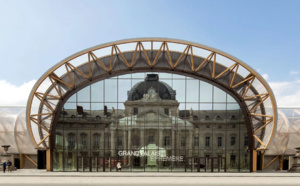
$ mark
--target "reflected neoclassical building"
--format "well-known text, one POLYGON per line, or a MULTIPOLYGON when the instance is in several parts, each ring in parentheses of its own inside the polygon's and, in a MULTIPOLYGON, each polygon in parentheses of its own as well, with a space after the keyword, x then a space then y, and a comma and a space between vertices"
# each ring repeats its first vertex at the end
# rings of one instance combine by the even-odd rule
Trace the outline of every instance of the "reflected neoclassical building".
POLYGON ((244 119, 238 105, 234 99, 222 90, 206 82, 183 76, 164 73, 138 73, 136 74, 119 76, 95 83, 83 89, 75 94, 65 103, 57 124, 55 143, 53 154, 53 171, 114 171, 117 160, 122 162, 122 171, 208 171, 249 171, 248 135, 244 119))

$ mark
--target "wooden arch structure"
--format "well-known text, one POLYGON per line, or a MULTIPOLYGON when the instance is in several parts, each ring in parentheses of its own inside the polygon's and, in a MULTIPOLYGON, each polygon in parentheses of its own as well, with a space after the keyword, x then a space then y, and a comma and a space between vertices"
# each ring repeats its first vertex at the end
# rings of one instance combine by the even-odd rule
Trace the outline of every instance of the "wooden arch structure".
MULTIPOLYGON (((118 75, 139 72, 164 72, 189 76, 198 79, 204 80, 222 89, 234 97, 241 108, 247 125, 249 140, 249 150, 253 151, 250 156, 254 158, 256 150, 266 150, 270 144, 275 132, 277 120, 277 108, 275 98, 272 91, 266 81, 254 70, 249 66, 240 60, 230 55, 216 49, 199 44, 180 40, 161 38, 139 38, 113 42, 104 44, 87 49, 77 53, 61 61, 50 69, 37 81, 30 94, 28 101, 26 115, 27 125, 28 131, 34 144, 37 149, 49 150, 51 145, 51 135, 55 129, 54 123, 59 114, 63 105, 70 96, 85 87, 95 82, 118 75)), ((252 165, 251 170, 256 170, 255 165, 252 165)))

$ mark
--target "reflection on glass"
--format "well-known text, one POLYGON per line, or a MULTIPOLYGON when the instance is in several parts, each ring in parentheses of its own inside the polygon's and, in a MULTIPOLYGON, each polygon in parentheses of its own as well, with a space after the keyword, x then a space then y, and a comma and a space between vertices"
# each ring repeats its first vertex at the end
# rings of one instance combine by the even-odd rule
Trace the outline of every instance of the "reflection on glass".
POLYGON ((187 80, 186 97, 186 102, 199 102, 199 87, 200 81, 198 80, 187 80))
POLYGON ((226 110, 226 105, 227 107, 226 103, 214 103, 213 106, 213 110, 226 110))
POLYGON ((101 82, 97 82, 91 85, 91 102, 104 102, 104 98, 103 94, 104 92, 104 86, 103 88, 104 83, 103 82, 105 81, 99 81, 101 82))
POLYGON ((145 73, 134 73, 133 75, 132 73, 132 78, 136 78, 143 79, 145 78, 145 73))
POLYGON ((226 102, 226 93, 220 89, 216 87, 215 86, 213 90, 214 94, 213 101, 216 102, 224 102, 222 103, 226 102))
POLYGON ((90 86, 86 87, 81 90, 77 93, 77 96, 78 102, 90 102, 90 86))
POLYGON ((213 86, 211 84, 201 81, 200 84, 200 102, 212 102, 213 86))
POLYGON ((227 95, 227 102, 230 103, 235 103, 236 102, 234 98, 228 94, 227 95))
POLYGON ((178 171, 199 172, 210 171, 219 172, 249 171, 250 157, 246 149, 245 141, 247 134, 245 123, 238 104, 232 99, 226 98, 226 93, 210 84, 202 81, 182 76, 163 73, 156 73, 150 74, 141 73, 137 74, 126 75, 100 81, 85 88, 75 94, 64 104, 64 108, 57 124, 55 140, 55 146, 53 152, 53 171, 115 171, 118 161, 122 166, 122 171, 178 171))
POLYGON ((68 102, 76 102, 76 95, 78 94, 75 94, 71 96, 68 100, 68 102))
POLYGON ((173 89, 176 90, 176 95, 177 101, 181 102, 185 102, 186 94, 185 95, 186 91, 185 89, 186 85, 185 87, 186 83, 185 82, 187 81, 179 79, 174 79, 173 82, 173 89))
MULTIPOLYGON (((168 73, 159 73, 159 78, 162 79, 172 79, 172 74, 168 73)), ((182 77, 182 76, 181 75, 181 77, 182 77)))
POLYGON ((118 86, 118 82, 117 79, 106 79, 104 84, 105 84, 104 88, 105 96, 105 102, 117 102, 117 95, 118 91, 117 90, 118 86))
POLYGON ((119 79, 118 82, 118 102, 125 102, 127 99, 127 94, 124 94, 124 92, 126 93, 127 91, 131 89, 131 80, 129 79, 119 79))

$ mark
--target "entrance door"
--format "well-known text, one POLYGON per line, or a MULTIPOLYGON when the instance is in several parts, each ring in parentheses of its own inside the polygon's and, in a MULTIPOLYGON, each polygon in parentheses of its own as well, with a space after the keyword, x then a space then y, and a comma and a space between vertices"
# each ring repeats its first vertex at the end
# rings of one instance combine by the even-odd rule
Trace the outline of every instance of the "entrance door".
POLYGON ((92 171, 91 162, 91 158, 89 157, 78 157, 77 160, 77 171, 80 172, 88 172, 92 171))
POLYGON ((199 161, 198 165, 197 163, 198 172, 206 172, 207 170, 206 157, 199 157, 198 163, 199 161))
POLYGON ((103 157, 97 157, 96 160, 96 171, 99 172, 105 172, 105 158, 103 157))
POLYGON ((210 159, 211 163, 210 164, 211 172, 226 172, 226 162, 225 157, 224 157, 218 156, 220 157, 211 157, 210 159))
POLYGON ((105 163, 104 170, 106 172, 110 172, 111 170, 111 158, 109 157, 105 157, 104 159, 105 163))
POLYGON ((19 158, 15 158, 14 161, 14 166, 18 169, 20 169, 20 159, 19 158))
POLYGON ((185 163, 186 163, 185 166, 185 172, 206 172, 206 158, 204 157, 187 157, 185 163))
POLYGON ((85 172, 89 171, 96 172, 115 172, 117 171, 116 166, 119 160, 122 166, 122 171, 124 166, 125 169, 126 167, 126 161, 123 159, 121 159, 117 160, 117 158, 111 157, 78 157, 77 162, 77 171, 80 172, 85 172))
POLYGON ((186 157, 185 164, 185 172, 196 172, 198 171, 197 166, 198 158, 196 157, 186 157))
POLYGON ((225 158, 220 156, 221 157, 187 157, 185 161, 185 172, 226 172, 226 166, 225 158))
POLYGON ((283 170, 288 170, 289 168, 289 159, 286 157, 284 157, 283 164, 283 170))
POLYGON ((105 158, 103 157, 78 157, 77 160, 77 171, 80 172, 103 172, 105 171, 105 167, 104 162, 105 164, 105 158))
POLYGON ((132 171, 144 171, 144 167, 142 166, 141 165, 141 158, 139 157, 133 156, 135 157, 132 157, 133 162, 132 171))

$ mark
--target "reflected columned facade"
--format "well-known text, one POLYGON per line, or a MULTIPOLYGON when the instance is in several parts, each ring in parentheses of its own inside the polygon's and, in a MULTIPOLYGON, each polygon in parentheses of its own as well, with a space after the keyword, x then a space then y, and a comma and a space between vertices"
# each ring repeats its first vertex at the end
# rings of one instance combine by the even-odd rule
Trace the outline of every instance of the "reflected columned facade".
POLYGON ((115 171, 117 162, 121 162, 123 171, 204 171, 227 172, 250 171, 250 154, 248 150, 248 136, 245 121, 241 110, 238 104, 231 96, 222 90, 204 81, 180 75, 165 73, 132 73, 132 74, 117 76, 94 83, 75 93, 64 105, 56 124, 55 139, 53 149, 53 171, 115 171))

